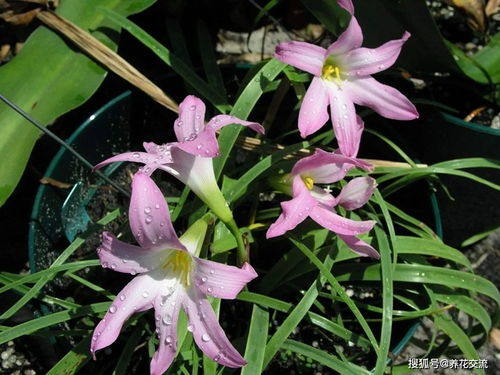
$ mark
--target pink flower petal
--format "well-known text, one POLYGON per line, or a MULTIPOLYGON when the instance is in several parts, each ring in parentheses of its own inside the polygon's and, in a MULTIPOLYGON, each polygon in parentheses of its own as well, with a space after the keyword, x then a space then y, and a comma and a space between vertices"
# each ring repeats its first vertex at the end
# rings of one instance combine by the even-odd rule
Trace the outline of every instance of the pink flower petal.
POLYGON ((148 249, 163 249, 167 248, 185 250, 185 248, 180 242, 176 234, 171 222, 168 206, 162 193, 150 177, 138 171, 134 176, 132 183, 132 193, 129 211, 129 220, 132 233, 141 247, 148 249))
POLYGON ((419 117, 418 113, 414 105, 402 94, 394 88, 380 83, 371 77, 363 78, 345 82, 345 90, 349 90, 349 95, 356 104, 366 106, 372 109, 382 116, 387 118, 399 120, 412 120, 419 117))
POLYGON ((277 45, 275 52, 275 57, 279 60, 316 76, 320 76, 322 71, 326 50, 319 46, 304 42, 294 41, 289 42, 284 42, 277 45))
POLYGON ((349 247, 352 250, 361 256, 374 258, 379 259, 380 257, 379 253, 370 245, 354 236, 348 236, 339 234, 339 236, 349 247))
POLYGON ((294 228, 308 217, 310 213, 318 203, 311 195, 309 191, 302 181, 300 176, 295 176, 293 183, 293 199, 289 201, 281 203, 282 212, 276 221, 269 228, 266 234, 266 238, 270 238, 279 236, 294 228))
POLYGON ((217 115, 210 120, 207 124, 207 127, 212 129, 217 130, 225 126, 233 124, 237 124, 245 126, 251 129, 260 134, 264 134, 265 129, 259 123, 242 120, 234 116, 228 115, 217 115))
POLYGON ((363 41, 363 36, 361 28, 356 18, 355 17, 351 17, 350 23, 344 32, 340 35, 338 39, 328 47, 327 52, 327 56, 334 55, 331 57, 335 58, 335 56, 342 55, 350 51, 358 48, 362 45, 363 41))
POLYGON ((351 99, 344 91, 339 89, 336 84, 332 83, 331 82, 329 94, 331 117, 335 134, 337 139, 338 144, 342 154, 349 157, 356 157, 359 147, 361 135, 363 128, 363 123, 360 118, 356 115, 354 105, 351 99))
POLYGON ((359 77, 367 76, 384 70, 393 65, 400 53, 402 46, 410 36, 409 32, 405 32, 402 38, 397 40, 392 40, 375 49, 363 48, 358 48, 351 51, 342 57, 342 62, 348 70, 348 75, 359 77))
POLYGON ((176 355, 177 345, 177 328, 178 318, 185 292, 180 287, 176 287, 171 295, 164 296, 158 295, 154 302, 155 318, 159 342, 159 346, 150 363, 151 375, 162 375, 170 366, 176 355))
POLYGON ((208 158, 214 158, 220 154, 218 142, 216 138, 216 135, 214 130, 206 128, 196 135, 192 137, 189 141, 181 142, 176 143, 176 147, 190 154, 197 156, 208 158))
POLYGON ((358 235, 367 232, 373 228, 375 222, 371 220, 365 221, 356 221, 345 218, 335 213, 333 209, 320 205, 316 205, 311 212, 311 218, 323 227, 332 231, 338 234, 351 235, 358 235))
POLYGON ((154 278, 148 273, 134 277, 117 296, 107 312, 95 329, 92 337, 91 346, 91 351, 93 354, 97 351, 110 345, 116 340, 125 321, 133 314, 137 312, 146 310, 152 307, 152 303, 162 285, 162 281, 154 278))
POLYGON ((194 139, 204 128, 205 104, 197 97, 190 95, 185 98, 179 106, 179 116, 174 123, 174 130, 179 142, 185 142, 194 139))
POLYGON ((194 288, 187 289, 187 296, 182 302, 184 309, 188 315, 189 321, 188 330, 192 332, 193 337, 198 347, 209 357, 216 362, 227 367, 236 368, 244 366, 247 363, 229 341, 220 325, 216 316, 208 300, 204 297, 194 288))
POLYGON ((332 153, 324 151, 318 148, 314 155, 300 159, 294 166, 292 170, 292 175, 302 175, 312 177, 316 183, 328 184, 337 182, 343 179, 348 171, 356 166, 365 170, 370 171, 374 168, 372 165, 359 159, 347 157, 338 153, 332 153))
POLYGON ((348 11, 351 15, 354 14, 354 6, 352 0, 337 0, 338 5, 348 11))
POLYGON ((193 273, 194 283, 202 293, 218 298, 230 299, 234 299, 245 285, 250 281, 257 277, 257 274, 250 264, 246 263, 241 268, 194 257, 195 266, 196 268, 193 273))
POLYGON ((151 175, 158 166, 159 161, 158 156, 143 152, 126 152, 112 157, 105 160, 95 165, 93 169, 99 169, 109 164, 116 162, 121 162, 125 161, 142 163, 146 165, 144 169, 144 173, 151 175))
POLYGON ((368 177, 358 177, 353 179, 345 186, 343 188, 337 198, 337 202, 343 207, 348 210, 352 210, 357 209, 361 207, 366 204, 372 195, 373 191, 377 185, 375 179, 368 177))
POLYGON ((300 108, 298 120, 298 125, 302 138, 305 138, 311 134, 315 133, 318 130, 328 121, 328 113, 327 109, 328 103, 328 90, 323 80, 318 77, 314 77, 304 97, 300 108))
POLYGON ((128 244, 119 240, 112 234, 108 232, 103 232, 101 245, 97 250, 100 261, 104 268, 110 268, 114 271, 133 274, 142 273, 155 269, 164 262, 168 254, 167 252, 159 250, 151 250, 128 244))
POLYGON ((333 207, 336 206, 337 202, 336 198, 334 196, 323 189, 317 186, 313 186, 313 187, 310 192, 311 196, 317 201, 324 205, 329 207, 333 207))

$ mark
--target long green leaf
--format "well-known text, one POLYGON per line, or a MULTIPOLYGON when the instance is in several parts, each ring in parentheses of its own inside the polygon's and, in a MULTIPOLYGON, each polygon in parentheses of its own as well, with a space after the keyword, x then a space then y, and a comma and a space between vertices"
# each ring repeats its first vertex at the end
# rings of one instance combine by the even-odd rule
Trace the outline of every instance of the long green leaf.
POLYGON ((248 363, 241 371, 241 375, 260 375, 263 369, 263 365, 269 326, 269 312, 255 304, 253 307, 246 347, 245 352, 245 358, 248 363))
POLYGON ((286 350, 290 350, 297 353, 312 359, 317 362, 334 370, 339 372, 339 374, 348 375, 367 375, 371 373, 363 368, 355 365, 351 363, 347 363, 338 359, 338 358, 324 351, 294 340, 288 339, 283 343, 282 348, 286 350))
POLYGON ((0 333, 0 344, 4 343, 19 337, 33 333, 41 329, 60 323, 83 316, 104 312, 110 307, 111 302, 101 302, 77 308, 55 313, 31 320, 9 328, 0 333))
MULTIPOLYGON (((17 56, 10 62, 0 67, 0 89, 2 94, 20 107, 40 123, 46 126, 54 121, 57 117, 82 104, 94 93, 104 79, 106 72, 102 66, 76 49, 57 33, 45 27, 39 27, 30 36, 17 56)), ((5 202, 16 186, 24 170, 33 147, 41 132, 2 102, 0 102, 0 177, 0 207, 5 202)), ((87 31, 109 47, 116 51, 117 45, 112 36, 121 29, 105 20, 96 10, 99 5, 124 16, 136 13, 151 5, 156 0, 64 0, 55 12, 87 31)))
MULTIPOLYGON (((275 59, 271 59, 260 69, 257 72, 244 88, 235 103, 231 111, 231 115, 235 116, 241 119, 246 119, 249 115, 266 88, 285 67, 285 64, 275 59)), ((242 129, 241 126, 234 125, 224 127, 221 132, 218 139, 221 154, 218 158, 214 160, 214 169, 216 177, 219 177, 222 171, 237 138, 242 129)))
POLYGON ((118 25, 122 27, 152 51, 186 81, 191 87, 196 88, 201 95, 209 101, 220 111, 224 113, 228 111, 230 107, 227 103, 225 97, 199 77, 196 73, 179 58, 144 30, 134 23, 121 15, 111 10, 104 8, 100 8, 101 12, 118 25))
POLYGON ((81 367, 90 360, 91 354, 89 350, 90 344, 90 336, 83 339, 79 344, 72 349, 55 365, 48 371, 46 375, 69 375, 76 374, 81 367))

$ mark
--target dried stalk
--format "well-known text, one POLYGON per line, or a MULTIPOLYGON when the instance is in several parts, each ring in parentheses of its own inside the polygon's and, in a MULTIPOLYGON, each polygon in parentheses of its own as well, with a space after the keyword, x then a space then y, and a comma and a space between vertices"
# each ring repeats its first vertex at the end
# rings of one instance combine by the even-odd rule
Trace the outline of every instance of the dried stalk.
POLYGON ((51 11, 42 11, 37 14, 38 19, 47 25, 61 33, 98 61, 109 69, 149 95, 156 101, 174 112, 178 113, 178 104, 168 96, 157 86, 120 56, 95 38, 87 32, 74 24, 51 11))
MULTIPOLYGON (((174 112, 179 113, 178 104, 168 96, 157 86, 120 56, 95 38, 87 32, 74 24, 51 11, 42 11, 37 14, 37 18, 44 23, 64 35, 82 49, 109 69, 117 74, 144 92, 156 101, 174 112)), ((236 144, 243 149, 258 152, 282 150, 284 146, 277 144, 262 144, 261 139, 239 136, 236 144)), ((401 167, 406 168, 412 167, 407 163, 379 160, 364 159, 377 166, 401 167)), ((302 149, 297 152, 287 155, 285 159, 297 158, 310 155, 311 151, 307 149, 302 149)), ((424 164, 417 164, 417 167, 428 167, 424 164)))

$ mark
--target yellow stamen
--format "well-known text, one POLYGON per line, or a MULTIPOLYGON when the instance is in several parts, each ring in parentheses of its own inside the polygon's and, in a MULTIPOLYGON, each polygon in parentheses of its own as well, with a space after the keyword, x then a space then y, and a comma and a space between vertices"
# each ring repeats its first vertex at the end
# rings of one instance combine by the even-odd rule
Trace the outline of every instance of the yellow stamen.
POLYGON ((328 80, 334 80, 338 82, 339 83, 342 81, 340 68, 338 66, 327 63, 323 66, 322 71, 322 78, 328 80))
POLYGON ((302 179, 304 183, 308 189, 308 190, 312 190, 314 186, 314 180, 313 178, 309 176, 304 176, 306 177, 302 177, 302 179))
POLYGON ((171 268, 173 273, 174 273, 178 276, 182 283, 186 286, 190 286, 190 274, 192 261, 189 254, 187 252, 176 250, 169 250, 175 252, 167 260, 162 267, 167 270, 171 268))

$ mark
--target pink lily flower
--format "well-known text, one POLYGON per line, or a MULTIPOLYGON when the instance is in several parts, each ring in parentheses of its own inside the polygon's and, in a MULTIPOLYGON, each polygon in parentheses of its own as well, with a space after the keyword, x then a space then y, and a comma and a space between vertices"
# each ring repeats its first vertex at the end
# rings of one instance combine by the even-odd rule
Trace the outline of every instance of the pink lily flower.
MULTIPOLYGON (((298 125, 302 137, 304 138, 320 129, 329 120, 328 105, 330 109, 330 114, 340 150, 345 156, 356 157, 363 128, 363 121, 356 115, 354 104, 366 106, 372 109, 383 117, 399 120, 411 120, 419 117, 414 105, 396 89, 380 83, 370 76, 391 67, 398 57, 403 45, 411 35, 406 31, 400 39, 390 41, 375 49, 362 48, 363 34, 357 21, 353 15, 347 28, 334 43, 326 49, 316 45, 297 41, 280 43, 276 48, 275 57, 284 62, 314 75, 311 83, 305 95, 299 112, 298 125)), ((340 0, 338 4, 352 14, 354 10, 351 0, 340 0)))
POLYGON ((379 258, 378 252, 370 245, 355 236, 371 230, 375 224, 373 220, 361 221, 356 221, 344 218, 336 213, 334 207, 339 205, 348 210, 353 210, 361 207, 369 200, 376 185, 375 179, 368 177, 358 177, 351 180, 341 191, 336 198, 327 190, 322 189, 314 184, 330 184, 342 180, 350 169, 357 167, 369 171, 373 168, 369 163, 339 154, 326 152, 318 148, 314 155, 299 160, 291 170, 292 186, 292 199, 281 203, 282 212, 276 221, 269 228, 265 237, 269 238, 279 236, 292 229, 309 217, 323 227, 334 232, 355 252, 362 256, 367 256, 379 258))
POLYGON ((176 355, 177 327, 178 315, 182 307, 187 314, 189 321, 188 329, 200 349, 209 357, 219 364, 234 368, 243 366, 247 363, 228 340, 206 296, 209 295, 217 298, 234 299, 243 287, 258 275, 247 262, 240 268, 198 258, 207 227, 207 223, 202 219, 196 222, 179 240, 172 225, 167 204, 162 194, 154 182, 145 174, 139 172, 133 177, 131 201, 129 211, 130 227, 139 246, 124 243, 108 232, 104 232, 98 254, 103 267, 108 267, 116 271, 138 275, 119 293, 104 317, 95 329, 91 343, 91 352, 95 357, 95 352, 110 345, 116 340, 125 321, 134 313, 154 308, 159 342, 159 347, 152 359, 150 371, 152 375, 161 375, 167 370, 176 355))
POLYGON ((141 163, 145 164, 141 171, 150 176, 157 168, 166 171, 188 186, 201 200, 207 204, 222 221, 227 222, 233 218, 231 212, 226 206, 225 200, 217 184, 214 173, 212 159, 219 155, 219 148, 216 136, 216 131, 225 126, 232 124, 238 124, 246 126, 259 133, 264 133, 264 128, 258 123, 245 121, 229 115, 218 115, 212 118, 208 123, 204 125, 205 105, 201 100, 194 96, 187 96, 179 107, 179 116, 174 123, 174 130, 178 141, 160 145, 150 142, 143 143, 146 152, 127 152, 111 157, 96 165, 97 169, 114 162, 128 161, 141 163))

